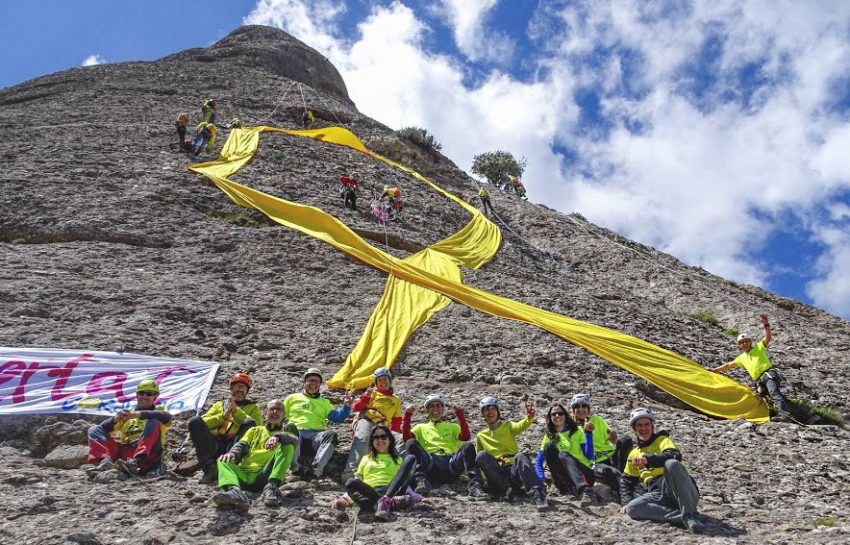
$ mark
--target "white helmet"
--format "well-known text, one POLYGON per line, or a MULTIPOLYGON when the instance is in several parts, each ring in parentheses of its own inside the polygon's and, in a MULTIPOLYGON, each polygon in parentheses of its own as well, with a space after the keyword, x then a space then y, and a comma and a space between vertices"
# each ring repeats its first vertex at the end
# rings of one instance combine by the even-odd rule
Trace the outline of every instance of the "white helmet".
POLYGON ((573 396, 570 403, 570 408, 573 408, 579 405, 587 405, 590 409, 591 403, 590 397, 586 394, 580 393, 573 396))
POLYGON ((636 408, 630 412, 629 426, 634 429, 635 422, 642 418, 648 418, 655 424, 656 421, 654 416, 650 409, 644 408, 636 408))
POLYGON ((747 340, 751 341, 753 340, 752 336, 748 333, 744 332, 744 333, 739 334, 737 338, 737 342, 739 343, 742 341, 747 340))
POLYGON ((491 396, 487 396, 480 400, 479 405, 479 411, 483 411, 487 406, 494 406, 500 413, 500 405, 498 401, 495 397, 491 396))
POLYGON ((429 405, 433 402, 438 402, 445 407, 445 402, 442 396, 438 394, 431 394, 427 396, 427 397, 424 403, 425 410, 428 410, 429 405))

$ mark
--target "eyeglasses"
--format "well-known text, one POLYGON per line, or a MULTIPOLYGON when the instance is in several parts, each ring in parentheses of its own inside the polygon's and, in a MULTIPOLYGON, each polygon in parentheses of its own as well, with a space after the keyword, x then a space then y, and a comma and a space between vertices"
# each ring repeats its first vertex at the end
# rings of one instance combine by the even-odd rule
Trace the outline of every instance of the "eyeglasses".
POLYGON ((386 434, 383 434, 379 435, 373 435, 372 438, 373 442, 375 440, 388 440, 389 436, 386 434))
POLYGON ((565 416, 565 413, 560 411, 553 411, 551 414, 552 417, 565 416))
POLYGON ((156 392, 144 391, 138 391, 137 394, 137 396, 156 396, 157 394, 156 392))

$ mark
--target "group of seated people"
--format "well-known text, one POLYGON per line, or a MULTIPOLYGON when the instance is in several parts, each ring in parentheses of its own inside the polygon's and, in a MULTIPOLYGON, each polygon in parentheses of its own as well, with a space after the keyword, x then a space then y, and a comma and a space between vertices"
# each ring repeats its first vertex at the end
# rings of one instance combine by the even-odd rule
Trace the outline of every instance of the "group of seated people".
MULTIPOLYGON (((557 402, 546 413, 545 432, 535 463, 519 449, 516 438, 535 423, 535 407, 526 402, 524 419, 514 422, 503 419, 499 399, 487 396, 478 403, 484 425, 474 441, 461 406, 452 405, 456 421, 446 421, 446 401, 438 394, 429 395, 422 405, 428 420, 412 425, 415 408, 410 406, 402 413, 400 399, 393 393, 391 372, 383 367, 374 372, 374 383, 355 399, 351 392, 337 408, 321 394, 322 372, 312 367, 303 374, 303 390, 268 402, 263 410, 247 396, 254 382, 246 373, 232 375, 228 399, 214 403, 205 414, 193 417, 188 425, 203 483, 215 484, 220 490, 211 498, 216 505, 246 511, 252 502, 244 491, 260 493, 262 502, 269 508, 281 504, 280 487, 289 472, 304 480, 321 479, 338 443, 337 433, 327 428, 328 422, 341 423, 356 412, 350 450, 342 476, 346 492, 331 504, 339 510, 356 503, 363 512, 373 512, 376 520, 389 520, 393 512, 418 502, 432 503, 427 497, 433 488, 457 482, 465 474, 468 478, 467 492, 471 499, 530 498, 538 509, 548 508, 544 467, 548 466, 553 486, 563 495, 573 497, 585 508, 597 502, 592 490, 596 480, 608 486, 621 503, 620 512, 636 519, 666 521, 700 532, 702 526, 695 507, 700 496, 693 478, 681 462, 682 454, 665 431, 656 431, 656 418, 649 409, 634 409, 629 422, 637 440, 618 436, 601 416, 592 412, 591 398, 584 394, 573 395, 568 408, 557 402)), ((151 379, 137 385, 137 410, 125 410, 88 430, 90 474, 115 469, 137 477, 164 474, 165 432, 173 416, 156 405, 160 386, 151 379)))

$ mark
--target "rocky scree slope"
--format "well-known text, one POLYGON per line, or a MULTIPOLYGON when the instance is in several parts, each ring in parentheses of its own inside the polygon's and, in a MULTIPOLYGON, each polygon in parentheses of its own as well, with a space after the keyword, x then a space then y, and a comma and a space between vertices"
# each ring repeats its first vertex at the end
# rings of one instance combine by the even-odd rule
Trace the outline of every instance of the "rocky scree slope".
MULTIPOLYGON (((474 181, 443 157, 433 157, 395 138, 391 130, 357 112, 337 71, 317 53, 279 30, 244 26, 209 48, 185 51, 160 60, 71 69, 0 90, 0 345, 111 350, 221 361, 222 366, 209 402, 225 396, 227 377, 236 370, 250 371, 258 382, 250 395, 264 401, 297 390, 303 369, 315 365, 332 375, 353 347, 383 289, 385 275, 354 261, 325 245, 236 206, 206 180, 186 170, 190 158, 170 151, 175 113, 189 110, 197 121, 202 99, 217 97, 222 121, 239 115, 246 123, 295 128, 303 110, 296 82, 322 125, 342 123, 374 150, 412 166, 448 190, 472 201, 477 191, 474 181)), ((838 428, 720 421, 698 414, 611 364, 539 330, 452 304, 415 333, 398 361, 396 389, 403 402, 417 405, 434 390, 466 409, 474 432, 482 428, 475 401, 486 393, 501 397, 507 417, 519 419, 526 394, 544 411, 549 403, 585 391, 614 428, 625 434, 629 409, 649 405, 682 449, 700 485, 708 535, 696 537, 666 526, 636 523, 618 515, 610 502, 582 510, 568 498, 552 496, 553 510, 538 514, 527 502, 468 504, 462 495, 439 499, 436 509, 415 508, 388 525, 360 522, 354 543, 538 543, 558 541, 590 543, 844 543, 850 540, 847 432, 838 428)), ((755 330, 758 312, 770 313, 775 335, 771 353, 794 390, 847 416, 848 323, 806 305, 721 279, 594 225, 577 214, 566 215, 493 191, 493 203, 506 225, 504 245, 491 263, 464 276, 471 285, 637 336, 711 366, 735 356, 735 345, 724 329, 755 330), (714 315, 717 326, 690 317, 698 311, 714 315)), ((350 543, 355 514, 330 512, 325 505, 341 491, 337 483, 288 483, 284 507, 268 510, 257 502, 246 516, 214 509, 210 488, 189 480, 90 482, 80 466, 88 418, 0 417, 0 500, 3 506, 0 542, 105 544, 118 543, 350 543)), ((469 218, 460 208, 400 172, 353 151, 286 135, 265 135, 256 158, 236 180, 284 198, 327 210, 382 248, 402 257, 458 231, 469 218), (407 199, 404 220, 383 230, 374 223, 362 195, 357 212, 344 209, 336 192, 338 175, 354 170, 368 182, 398 184, 407 199)), ((535 426, 520 441, 532 453, 538 446, 543 427, 535 426)), ((168 435, 172 449, 184 438, 186 422, 177 421, 168 435)), ((348 428, 340 425, 341 450, 348 449, 348 428)), ((332 478, 340 472, 339 457, 331 466, 332 478)))

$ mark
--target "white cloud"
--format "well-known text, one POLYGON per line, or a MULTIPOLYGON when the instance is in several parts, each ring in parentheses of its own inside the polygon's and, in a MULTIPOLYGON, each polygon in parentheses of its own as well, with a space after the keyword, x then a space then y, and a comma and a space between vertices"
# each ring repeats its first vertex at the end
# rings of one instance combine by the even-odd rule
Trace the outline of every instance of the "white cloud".
POLYGON ((491 10, 497 6, 499 0, 442 0, 435 10, 445 18, 448 24, 452 29, 455 41, 459 50, 472 60, 488 60, 507 65, 513 56, 514 48, 513 40, 504 32, 485 26, 487 16, 491 10))
POLYGON ((80 66, 92 66, 102 64, 107 61, 99 55, 93 54, 85 58, 80 66))
MULTIPOLYGON (((579 211, 593 221, 728 278, 769 287, 771 270, 759 256, 774 227, 793 214, 798 224, 812 227, 811 236, 826 248, 808 292, 816 305, 850 316, 850 292, 840 282, 850 276, 850 241, 831 234, 850 211, 829 200, 850 189, 849 130, 840 114, 831 113, 835 83, 846 77, 850 46, 845 30, 850 24, 850 2, 786 3, 778 10, 773 1, 659 2, 550 1, 542 4, 528 31, 541 50, 525 60, 539 65, 539 80, 522 82, 496 69, 473 88, 464 87, 465 60, 426 51, 431 30, 413 9, 397 0, 377 7, 351 31, 342 32, 335 23, 344 8, 342 3, 289 0, 260 0, 246 21, 277 25, 325 54, 338 67, 359 110, 393 127, 423 125, 438 138, 446 154, 468 171, 474 154, 500 148, 529 159, 525 180, 531 198, 566 212, 579 211), (610 124, 608 131, 585 131, 574 97, 580 89, 595 91, 599 100, 598 116, 610 124), (710 77, 711 82, 700 82, 688 68, 699 62, 710 62, 696 77, 710 77), (743 76, 762 82, 758 89, 740 83, 743 76), (566 159, 555 145, 569 148, 576 156, 566 159), (713 56, 705 54, 706 43, 713 46, 713 56)), ((497 0, 443 0, 438 6, 463 54, 472 59, 492 58, 487 19, 497 0)))

